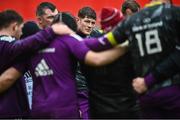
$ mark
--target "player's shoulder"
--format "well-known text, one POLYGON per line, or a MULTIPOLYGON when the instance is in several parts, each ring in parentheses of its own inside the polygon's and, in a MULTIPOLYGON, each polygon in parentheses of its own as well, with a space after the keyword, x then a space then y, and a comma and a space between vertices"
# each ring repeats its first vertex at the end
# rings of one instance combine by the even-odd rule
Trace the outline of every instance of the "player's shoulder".
POLYGON ((68 41, 66 40, 73 40, 82 41, 83 39, 83 38, 76 34, 72 34, 68 35, 62 35, 55 38, 57 39, 61 39, 62 41, 64 40, 68 41))
POLYGON ((73 34, 69 35, 69 36, 79 41, 83 41, 83 38, 80 36, 76 34, 73 34))

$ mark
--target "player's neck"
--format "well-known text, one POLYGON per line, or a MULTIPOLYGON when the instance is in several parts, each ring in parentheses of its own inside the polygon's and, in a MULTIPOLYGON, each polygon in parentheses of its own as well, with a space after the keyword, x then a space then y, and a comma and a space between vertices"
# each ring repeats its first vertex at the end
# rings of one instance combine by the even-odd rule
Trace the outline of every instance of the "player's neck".
POLYGON ((46 26, 43 26, 43 25, 39 23, 37 24, 38 26, 41 30, 46 28, 46 26))
POLYGON ((83 38, 85 38, 89 35, 84 34, 82 31, 78 30, 77 33, 77 34, 83 38))
POLYGON ((0 36, 4 35, 8 36, 12 36, 13 34, 9 31, 5 29, 1 29, 3 30, 0 30, 0 36))

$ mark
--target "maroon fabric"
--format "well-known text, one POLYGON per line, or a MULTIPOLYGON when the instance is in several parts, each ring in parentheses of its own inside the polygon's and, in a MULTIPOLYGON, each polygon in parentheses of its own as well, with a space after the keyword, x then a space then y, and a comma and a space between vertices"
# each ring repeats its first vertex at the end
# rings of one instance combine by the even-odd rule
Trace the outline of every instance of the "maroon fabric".
POLYGON ((117 9, 115 8, 111 8, 106 7, 102 8, 100 16, 101 21, 100 21, 102 29, 106 29, 105 30, 107 29, 108 31, 112 29, 114 26, 118 24, 118 22, 119 22, 124 18, 122 13, 117 9))

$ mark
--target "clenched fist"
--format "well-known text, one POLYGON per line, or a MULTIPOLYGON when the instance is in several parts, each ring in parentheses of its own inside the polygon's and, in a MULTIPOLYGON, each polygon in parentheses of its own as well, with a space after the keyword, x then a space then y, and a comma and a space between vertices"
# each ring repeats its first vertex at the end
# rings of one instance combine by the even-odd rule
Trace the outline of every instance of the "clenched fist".
POLYGON ((137 93, 141 94, 147 91, 147 87, 145 83, 144 78, 138 77, 134 79, 133 78, 133 83, 132 84, 134 89, 137 93))

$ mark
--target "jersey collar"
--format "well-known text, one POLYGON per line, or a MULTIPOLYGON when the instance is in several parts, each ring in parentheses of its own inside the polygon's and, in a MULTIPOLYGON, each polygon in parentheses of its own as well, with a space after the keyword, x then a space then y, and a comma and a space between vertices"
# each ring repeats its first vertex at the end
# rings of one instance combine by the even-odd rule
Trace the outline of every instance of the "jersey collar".
POLYGON ((14 38, 16 37, 5 35, 0 35, 0 41, 4 41, 11 42, 17 39, 14 38))

